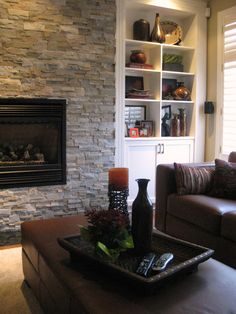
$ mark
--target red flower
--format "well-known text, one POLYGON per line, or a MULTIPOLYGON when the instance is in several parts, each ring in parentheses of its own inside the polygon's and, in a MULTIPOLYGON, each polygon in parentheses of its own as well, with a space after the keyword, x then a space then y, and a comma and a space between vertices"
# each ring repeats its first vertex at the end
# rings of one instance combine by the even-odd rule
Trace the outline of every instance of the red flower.
POLYGON ((115 248, 119 245, 119 241, 124 238, 127 234, 127 229, 129 225, 128 218, 121 211, 114 209, 104 210, 100 210, 92 209, 85 212, 85 216, 87 216, 89 224, 88 229, 90 236, 91 242, 95 244, 99 241, 106 245, 107 247, 111 248, 115 248))

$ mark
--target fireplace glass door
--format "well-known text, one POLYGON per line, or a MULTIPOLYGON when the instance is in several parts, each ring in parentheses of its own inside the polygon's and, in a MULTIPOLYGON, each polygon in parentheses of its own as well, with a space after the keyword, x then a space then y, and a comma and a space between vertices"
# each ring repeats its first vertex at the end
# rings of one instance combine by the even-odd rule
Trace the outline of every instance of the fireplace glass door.
POLYGON ((0 166, 18 166, 22 165, 59 164, 61 160, 60 149, 61 132, 59 123, 55 121, 22 121, 22 123, 0 123, 0 166))
POLYGON ((40 99, 0 99, 0 188, 9 187, 60 184, 66 183, 65 162, 66 153, 65 130, 66 127, 65 122, 65 106, 66 104, 64 100, 40 99))

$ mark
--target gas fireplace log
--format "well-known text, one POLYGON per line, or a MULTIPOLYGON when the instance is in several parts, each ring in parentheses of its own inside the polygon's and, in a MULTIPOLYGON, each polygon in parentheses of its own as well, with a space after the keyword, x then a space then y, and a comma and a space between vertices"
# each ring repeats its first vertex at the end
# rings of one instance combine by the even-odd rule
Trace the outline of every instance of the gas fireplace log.
POLYGON ((39 153, 38 153, 34 155, 36 161, 37 160, 43 162, 45 162, 44 155, 45 154, 39 153))
POLYGON ((32 144, 23 145, 23 144, 4 144, 0 145, 0 162, 3 163, 9 164, 10 163, 39 163, 37 162, 43 163, 45 162, 45 158, 43 153, 41 152, 39 147, 35 146, 32 144))

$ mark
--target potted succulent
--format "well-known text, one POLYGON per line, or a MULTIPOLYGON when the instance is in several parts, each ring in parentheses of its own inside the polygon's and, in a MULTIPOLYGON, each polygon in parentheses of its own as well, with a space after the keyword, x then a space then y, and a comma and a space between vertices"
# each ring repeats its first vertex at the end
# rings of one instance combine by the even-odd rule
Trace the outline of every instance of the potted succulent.
POLYGON ((183 66, 182 61, 183 63, 183 57, 180 55, 173 54, 169 54, 165 53, 163 56, 163 70, 170 71, 174 71, 183 72, 183 66))

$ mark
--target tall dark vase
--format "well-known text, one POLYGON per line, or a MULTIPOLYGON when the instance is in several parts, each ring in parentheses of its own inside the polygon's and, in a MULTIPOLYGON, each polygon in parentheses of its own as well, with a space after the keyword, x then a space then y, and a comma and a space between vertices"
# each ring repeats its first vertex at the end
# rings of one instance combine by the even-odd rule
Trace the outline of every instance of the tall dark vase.
POLYGON ((183 108, 178 108, 179 112, 180 128, 180 136, 186 136, 187 134, 187 132, 186 127, 187 129, 186 116, 185 109, 183 108))
POLYGON ((137 254, 144 254, 151 251, 152 230, 153 228, 153 206, 151 201, 149 198, 147 191, 147 186, 150 179, 137 179, 138 184, 139 188, 137 196, 133 203, 132 208, 132 233, 134 244, 134 248, 137 254))
POLYGON ((133 39, 138 40, 149 41, 150 33, 150 26, 149 22, 144 19, 139 19, 138 21, 134 22, 133 27, 133 39))

